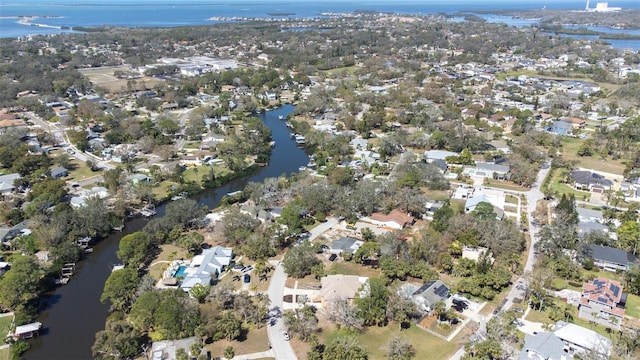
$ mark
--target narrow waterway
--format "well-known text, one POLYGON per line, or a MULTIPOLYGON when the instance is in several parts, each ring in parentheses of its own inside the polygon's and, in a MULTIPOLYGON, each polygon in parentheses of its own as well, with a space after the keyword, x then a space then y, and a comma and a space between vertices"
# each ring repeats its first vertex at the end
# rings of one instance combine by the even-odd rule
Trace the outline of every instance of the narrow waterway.
MULTIPOLYGON (((47 308, 40 314, 38 321, 43 323, 44 330, 40 336, 31 341, 32 348, 22 357, 28 360, 38 359, 59 360, 84 360, 91 359, 91 347, 95 339, 95 333, 103 329, 108 312, 108 305, 100 303, 99 299, 105 282, 113 265, 119 262, 115 254, 121 237, 139 230, 146 224, 147 219, 136 219, 126 223, 125 231, 109 236, 94 247, 94 252, 78 264, 77 270, 72 279, 67 285, 58 288, 47 300, 47 308)), ((305 152, 294 143, 284 120, 279 120, 279 116, 287 116, 295 108, 289 104, 274 110, 259 115, 272 132, 272 137, 276 144, 272 152, 269 164, 250 175, 235 180, 219 188, 207 190, 193 197, 197 201, 214 209, 225 194, 242 189, 250 182, 259 182, 266 178, 297 172, 299 167, 307 164, 309 159, 305 152)), ((157 206, 158 216, 162 216, 165 206, 157 206)))

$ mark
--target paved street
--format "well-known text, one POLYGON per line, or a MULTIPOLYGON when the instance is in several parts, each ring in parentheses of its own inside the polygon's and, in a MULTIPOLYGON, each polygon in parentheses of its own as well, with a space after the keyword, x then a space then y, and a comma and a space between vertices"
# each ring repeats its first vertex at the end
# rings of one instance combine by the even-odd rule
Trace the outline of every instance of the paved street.
POLYGON ((285 329, 282 319, 283 296, 285 283, 287 277, 283 267, 278 262, 274 264, 276 266, 268 288, 268 294, 270 301, 270 315, 268 321, 275 320, 275 324, 268 323, 267 328, 269 342, 275 355, 276 360, 298 360, 289 342, 285 340, 282 333, 285 329))

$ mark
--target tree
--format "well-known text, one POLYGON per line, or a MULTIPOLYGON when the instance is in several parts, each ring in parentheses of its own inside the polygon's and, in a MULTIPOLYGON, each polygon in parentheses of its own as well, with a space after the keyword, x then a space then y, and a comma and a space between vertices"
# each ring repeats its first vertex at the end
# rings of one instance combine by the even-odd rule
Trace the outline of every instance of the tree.
POLYGON ((631 252, 635 255, 637 253, 640 242, 640 224, 635 221, 627 221, 620 226, 617 231, 618 241, 626 250, 631 252))
POLYGON ((308 342, 311 338, 313 334, 319 331, 318 320, 312 307, 305 305, 302 309, 298 309, 291 311, 284 312, 284 323, 290 333, 297 334, 302 341, 308 342))
POLYGON ((107 301, 111 301, 112 307, 116 310, 123 311, 129 308, 129 306, 133 298, 138 281, 138 270, 130 267, 125 267, 124 269, 112 272, 106 281, 100 300, 103 303, 107 301))
POLYGON ((260 224, 259 220, 247 214, 240 212, 238 208, 233 208, 226 212, 222 221, 222 225, 223 233, 230 243, 236 245, 243 244, 244 242, 260 224))
POLYGON ((345 326, 348 328, 358 330, 362 330, 363 320, 358 317, 359 309, 347 299, 337 299, 332 301, 327 309, 325 309, 330 321, 332 321, 338 324, 338 326, 345 326))
POLYGON ((478 203, 475 208, 471 213, 474 217, 480 220, 492 220, 496 219, 496 214, 494 208, 492 204, 488 202, 483 201, 478 203))
POLYGON ((231 359, 235 356, 235 351, 233 347, 234 346, 228 345, 230 346, 225 347, 223 355, 225 358, 230 360, 231 359))
POLYGON ((323 360, 367 360, 368 356, 363 347, 357 344, 356 338, 340 336, 335 339, 326 346, 323 355, 323 360))
POLYGON ((392 338, 387 347, 386 359, 391 360, 409 360, 416 356, 416 352, 412 345, 406 340, 397 336, 392 338))
POLYGON ((364 324, 368 326, 373 325, 384 325, 387 319, 386 317, 388 296, 388 292, 385 281, 379 278, 370 278, 368 282, 363 285, 359 292, 361 295, 354 300, 359 310, 359 317, 364 320, 364 324))
POLYGON ((206 298, 209 294, 211 287, 210 285, 206 285, 198 283, 199 284, 195 284, 189 291, 189 294, 201 304, 204 303, 206 298))
POLYGON ((100 331, 96 334, 96 339, 92 347, 93 359, 104 360, 124 359, 136 357, 140 353, 141 345, 143 342, 141 335, 125 320, 120 320, 110 321, 108 319, 104 330, 100 331))
POLYGON ((200 247, 204 241, 204 236, 198 232, 192 231, 180 237, 176 240, 176 244, 186 250, 192 255, 196 254, 200 249, 200 247))
POLYGON ((149 236, 144 232, 138 231, 125 236, 119 241, 119 249, 117 253, 118 258, 124 262, 125 266, 132 267, 136 269, 145 262, 152 253, 154 249, 153 244, 149 236))
POLYGON ((242 333, 242 321, 235 316, 232 311, 226 311, 218 321, 217 328, 220 333, 222 337, 228 340, 234 340, 240 337, 242 333))
POLYGON ((3 310, 18 311, 23 309, 38 297, 40 290, 39 282, 43 272, 34 257, 17 255, 12 258, 11 267, 0 279, 0 306, 3 310))
POLYGON ((293 247, 287 251, 283 260, 283 266, 288 275, 297 278, 301 278, 307 275, 311 274, 312 267, 320 262, 315 253, 312 247, 307 240, 302 245, 293 247))

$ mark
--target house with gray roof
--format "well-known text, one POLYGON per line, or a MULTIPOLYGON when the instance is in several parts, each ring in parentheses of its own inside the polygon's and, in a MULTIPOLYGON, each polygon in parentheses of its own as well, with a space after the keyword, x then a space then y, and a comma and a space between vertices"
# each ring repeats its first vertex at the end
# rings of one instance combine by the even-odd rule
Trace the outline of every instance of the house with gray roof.
POLYGON ((12 193, 15 189, 14 183, 16 179, 20 178, 21 177, 19 173, 11 173, 13 174, 0 175, 0 194, 7 194, 12 193))
POLYGON ((334 254, 338 254, 347 253, 352 254, 356 252, 364 242, 351 237, 343 237, 339 239, 334 241, 333 241, 328 252, 334 254))
POLYGON ((574 358, 564 351, 564 344, 561 339, 557 337, 554 333, 548 332, 541 332, 533 335, 525 334, 524 345, 517 360, 568 360, 574 358))
POLYGON ((612 180, 606 178, 598 173, 586 170, 574 170, 570 172, 569 176, 573 182, 576 189, 581 190, 586 190, 601 193, 612 188, 613 184, 612 180))
MULTIPOLYGON (((151 348, 151 360, 177 359, 176 352, 179 349, 184 349, 186 353, 190 355, 190 359, 198 357, 201 354, 190 354, 191 345, 200 340, 195 337, 189 337, 185 338, 176 340, 166 340, 153 342, 151 348)), ((206 353, 206 349, 202 347, 201 353, 206 353)))
POLYGON ((52 169, 51 168, 50 174, 52 179, 57 179, 62 178, 68 176, 69 173, 67 169, 63 167, 56 167, 52 169))
POLYGON ((412 301, 416 304, 418 310, 424 313, 429 313, 433 310, 436 303, 441 302, 446 303, 451 296, 449 287, 440 280, 432 280, 427 282, 411 294, 412 301))
POLYGON ((635 257, 631 254, 623 250, 617 248, 592 244, 589 248, 588 252, 594 262, 594 264, 604 270, 615 272, 618 270, 625 271, 629 270, 635 261, 635 257))

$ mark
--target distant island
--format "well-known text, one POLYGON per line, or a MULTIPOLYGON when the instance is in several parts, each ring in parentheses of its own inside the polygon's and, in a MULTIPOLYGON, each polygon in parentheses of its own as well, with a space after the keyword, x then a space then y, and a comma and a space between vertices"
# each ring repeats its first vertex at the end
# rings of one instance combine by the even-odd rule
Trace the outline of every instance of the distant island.
POLYGON ((282 12, 270 12, 272 13, 267 13, 267 15, 272 16, 291 16, 296 15, 296 13, 282 12))

